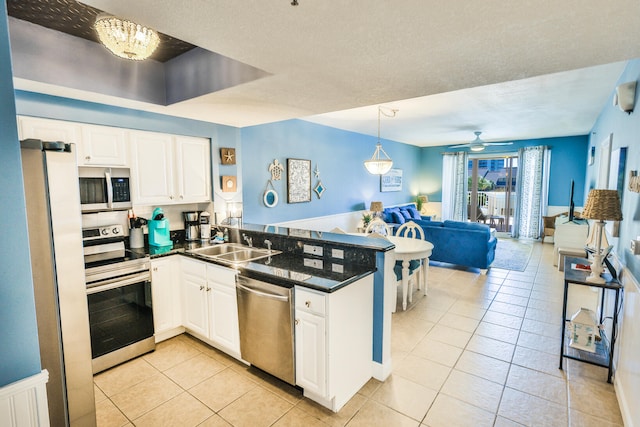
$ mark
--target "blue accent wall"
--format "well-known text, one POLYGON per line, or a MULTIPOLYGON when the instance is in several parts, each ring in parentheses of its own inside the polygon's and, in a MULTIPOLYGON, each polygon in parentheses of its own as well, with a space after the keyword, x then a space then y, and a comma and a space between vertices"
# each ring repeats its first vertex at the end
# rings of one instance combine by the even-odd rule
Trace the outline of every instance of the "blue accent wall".
MULTIPOLYGON (((488 154, 507 151, 515 153, 522 147, 531 146, 545 145, 551 148, 551 157, 549 191, 548 204, 555 206, 569 206, 569 201, 571 180, 574 180, 576 190, 574 200, 575 206, 582 206, 585 200, 581 191, 585 183, 585 168, 587 163, 588 145, 588 136, 581 136, 561 137, 515 141, 512 146, 497 148, 488 148, 483 152, 488 154)), ((421 169, 418 177, 419 181, 420 194, 427 194, 430 201, 442 202, 442 153, 446 151, 446 147, 424 147, 421 154, 421 169)))
POLYGON ((12 77, 10 47, 7 22, 6 4, 3 0, 0 4, 0 130, 0 189, 0 209, 8 215, 0 224, 0 308, 0 383, 1 387, 32 375, 39 373, 41 369, 28 239, 26 213, 20 151, 16 125, 16 115, 12 77))
POLYGON ((241 129, 242 153, 244 218, 246 222, 265 224, 342 213, 357 210, 368 209, 371 201, 382 201, 384 205, 393 205, 408 202, 419 193, 418 182, 415 178, 420 170, 420 148, 387 140, 381 140, 383 148, 394 162, 393 167, 402 169, 404 178, 402 192, 380 192, 380 177, 369 174, 362 163, 372 156, 377 142, 376 137, 336 129, 301 120, 291 120, 276 123, 249 127, 241 129), (312 172, 319 168, 319 179, 312 173, 311 184, 313 189, 320 180, 326 190, 320 199, 312 190, 311 202, 287 204, 286 167, 287 158, 311 160, 312 172), (278 206, 268 209, 263 202, 263 195, 271 178, 269 167, 276 158, 285 168, 282 180, 272 182, 279 196, 278 206))
MULTIPOLYGON (((598 175, 598 169, 601 157, 599 148, 603 140, 613 133, 612 151, 622 147, 627 147, 626 167, 624 171, 624 184, 622 192, 622 207, 623 219, 620 223, 620 237, 612 239, 615 243, 615 250, 618 256, 631 271, 636 280, 640 280, 640 257, 633 255, 629 248, 630 239, 636 239, 640 234, 640 194, 628 190, 629 172, 640 169, 640 107, 638 103, 640 88, 636 90, 634 111, 630 114, 622 112, 617 106, 613 106, 612 100, 615 88, 612 88, 611 96, 608 102, 604 105, 600 115, 593 128, 589 141, 589 147, 596 147, 594 164, 587 167, 587 179, 584 188, 585 199, 590 189, 595 187, 598 175)), ((616 85, 640 80, 640 60, 637 59, 629 62, 616 85)))

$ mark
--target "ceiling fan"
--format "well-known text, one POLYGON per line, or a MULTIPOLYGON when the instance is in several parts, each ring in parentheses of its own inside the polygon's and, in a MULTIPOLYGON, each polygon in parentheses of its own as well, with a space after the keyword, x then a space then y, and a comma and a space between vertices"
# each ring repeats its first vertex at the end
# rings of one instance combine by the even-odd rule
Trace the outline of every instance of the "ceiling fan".
POLYGON ((481 131, 475 131, 476 138, 471 143, 452 146, 448 148, 468 148, 472 151, 481 151, 485 149, 485 147, 498 146, 512 145, 514 142, 486 142, 480 139, 481 131))

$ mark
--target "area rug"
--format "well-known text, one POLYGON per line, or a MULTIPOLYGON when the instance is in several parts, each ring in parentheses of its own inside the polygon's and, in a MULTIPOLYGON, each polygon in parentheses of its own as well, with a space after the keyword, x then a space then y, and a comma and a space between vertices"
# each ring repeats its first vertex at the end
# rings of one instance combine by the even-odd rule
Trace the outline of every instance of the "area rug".
POLYGON ((532 248, 533 242, 525 242, 510 238, 500 238, 497 243, 495 258, 490 267, 519 271, 523 271, 525 270, 532 252, 532 248))

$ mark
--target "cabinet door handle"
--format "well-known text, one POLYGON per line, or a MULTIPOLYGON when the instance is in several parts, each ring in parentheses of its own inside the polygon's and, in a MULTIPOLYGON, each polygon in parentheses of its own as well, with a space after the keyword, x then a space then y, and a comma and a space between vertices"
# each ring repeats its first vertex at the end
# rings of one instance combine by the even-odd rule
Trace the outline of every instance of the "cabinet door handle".
POLYGON ((299 319, 295 319, 295 325, 299 325, 299 319))
POLYGON ((200 285, 200 291, 204 290, 204 286, 202 285, 200 285))
POLYGON ((209 287, 208 286, 206 290, 207 292, 211 291, 211 288, 209 287))
POLYGON ((308 309, 309 307, 310 309, 311 303, 310 301, 306 301, 305 304, 305 305, 308 309))
POLYGON ((154 272, 157 272, 158 270, 157 266, 156 268, 155 266, 153 269, 154 272))
POLYGON ((180 199, 183 199, 184 198, 183 195, 180 195, 180 199))
POLYGON ((86 155, 85 160, 90 160, 91 158, 91 156, 87 156, 86 155))
POLYGON ((168 197, 171 199, 169 200, 173 200, 174 198, 174 196, 172 195, 168 197))

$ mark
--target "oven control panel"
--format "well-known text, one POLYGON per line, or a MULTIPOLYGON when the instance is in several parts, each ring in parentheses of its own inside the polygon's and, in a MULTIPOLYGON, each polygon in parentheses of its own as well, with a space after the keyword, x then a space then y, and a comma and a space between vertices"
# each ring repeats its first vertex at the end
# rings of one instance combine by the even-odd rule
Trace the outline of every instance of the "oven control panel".
POLYGON ((117 224, 115 225, 104 226, 96 227, 86 228, 82 230, 83 241, 103 239, 113 238, 124 237, 124 230, 122 225, 117 224))

